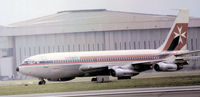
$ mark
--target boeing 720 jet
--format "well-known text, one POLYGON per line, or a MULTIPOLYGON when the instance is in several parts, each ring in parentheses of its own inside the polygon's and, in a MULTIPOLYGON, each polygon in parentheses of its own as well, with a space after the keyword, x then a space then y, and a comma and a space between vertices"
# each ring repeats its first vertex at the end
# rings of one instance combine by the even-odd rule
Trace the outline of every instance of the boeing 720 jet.
MULTIPOLYGON (((156 71, 176 71, 182 69, 184 65, 188 65, 188 61, 192 54, 200 52, 200 51, 191 51, 187 50, 187 36, 188 30, 189 14, 189 10, 185 9, 181 9, 178 14, 172 26, 166 39, 162 45, 157 49, 125 50, 103 51, 76 52, 67 52, 51 53, 35 55, 25 59, 22 64, 18 66, 16 70, 20 73, 30 76, 35 77, 40 79, 39 85, 46 84, 45 79, 52 81, 66 81, 74 79, 76 77, 82 77, 95 76, 106 75, 110 76, 118 77, 118 79, 129 79, 133 76, 137 75, 141 72, 155 68, 156 71)), ((198 57, 200 56, 195 56, 198 57)))

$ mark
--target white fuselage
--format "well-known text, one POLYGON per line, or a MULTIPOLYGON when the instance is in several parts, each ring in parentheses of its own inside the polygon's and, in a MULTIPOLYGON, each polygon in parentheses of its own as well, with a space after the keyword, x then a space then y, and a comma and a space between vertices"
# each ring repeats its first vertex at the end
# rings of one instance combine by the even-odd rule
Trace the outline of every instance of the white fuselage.
POLYGON ((116 51, 101 51, 81 52, 73 52, 53 53, 37 55, 27 58, 19 67, 19 72, 24 74, 26 75, 33 76, 38 78, 55 79, 65 77, 71 77, 84 76, 84 72, 80 70, 80 66, 85 66, 83 65, 91 66, 89 65, 98 66, 107 66, 118 65, 120 66, 133 63, 136 62, 154 60, 161 60, 166 59, 173 58, 173 54, 175 54, 175 52, 166 52, 158 50, 120 50, 116 51))

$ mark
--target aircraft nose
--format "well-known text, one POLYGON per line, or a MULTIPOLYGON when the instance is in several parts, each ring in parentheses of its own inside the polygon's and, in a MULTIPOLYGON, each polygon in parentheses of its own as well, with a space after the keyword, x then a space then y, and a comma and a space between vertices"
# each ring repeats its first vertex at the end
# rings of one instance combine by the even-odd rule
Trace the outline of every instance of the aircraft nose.
POLYGON ((19 72, 19 67, 18 68, 17 66, 16 71, 19 72))

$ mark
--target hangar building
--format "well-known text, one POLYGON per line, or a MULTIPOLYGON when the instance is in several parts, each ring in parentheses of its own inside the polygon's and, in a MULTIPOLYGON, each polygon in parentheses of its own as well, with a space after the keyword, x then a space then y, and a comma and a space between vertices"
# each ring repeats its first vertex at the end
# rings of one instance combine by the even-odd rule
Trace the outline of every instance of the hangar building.
MULTIPOLYGON (((162 44, 166 37, 172 24, 177 16, 167 15, 161 15, 149 14, 137 13, 125 12, 113 11, 102 9, 95 9, 93 10, 79 10, 65 11, 59 12, 55 14, 34 19, 12 24, 7 27, 0 26, 0 76, 9 76, 7 77, 12 78, 24 79, 25 77, 21 75, 16 73, 15 68, 26 58, 33 55, 45 53, 58 52, 90 51, 115 50, 138 49, 154 49, 158 47, 162 44)), ((189 25, 188 41, 188 50, 200 50, 200 18, 191 17, 189 25)), ((200 61, 197 60, 192 62, 192 65, 188 66, 194 69, 200 69, 200 61)))

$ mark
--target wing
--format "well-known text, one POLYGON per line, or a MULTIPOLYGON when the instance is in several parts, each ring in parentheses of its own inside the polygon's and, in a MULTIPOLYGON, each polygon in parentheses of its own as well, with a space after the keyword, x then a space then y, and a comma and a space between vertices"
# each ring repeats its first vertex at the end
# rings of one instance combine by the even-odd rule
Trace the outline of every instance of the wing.
POLYGON ((122 64, 111 65, 105 64, 87 64, 87 65, 85 64, 81 66, 80 66, 79 70, 85 73, 87 73, 85 74, 89 76, 102 75, 108 75, 110 74, 110 70, 115 69, 122 69, 123 71, 130 70, 131 70, 135 72, 141 72, 147 70, 152 69, 152 66, 157 63, 160 62, 165 61, 163 60, 155 60, 151 61, 147 61, 133 62, 122 64))
POLYGON ((109 72, 108 65, 104 64, 86 64, 88 65, 85 64, 81 66, 80 65, 79 70, 85 73, 85 76, 89 76, 104 75, 109 75, 109 72))
POLYGON ((200 58, 200 56, 197 54, 200 54, 200 50, 195 50, 197 51, 191 51, 187 52, 179 53, 175 55, 176 57, 175 61, 176 60, 183 60, 187 61, 191 60, 195 60, 199 58, 200 58))
POLYGON ((90 72, 99 71, 103 69, 107 69, 108 67, 108 65, 100 64, 94 64, 96 65, 92 64, 89 64, 85 65, 80 66, 80 68, 78 69, 84 72, 90 72))
POLYGON ((169 69, 177 70, 177 68, 181 67, 184 65, 188 64, 187 61, 187 60, 191 59, 200 58, 200 56, 192 56, 195 54, 200 53, 200 50, 196 51, 182 52, 175 55, 175 60, 154 60, 146 61, 128 62, 124 63, 124 62, 117 64, 118 63, 111 64, 107 63, 103 63, 99 64, 100 63, 90 64, 85 64, 81 66, 80 66, 79 70, 83 72, 87 75, 89 76, 104 75, 110 75, 110 74, 114 76, 134 76, 134 75, 144 71, 152 69, 155 66, 153 65, 159 64, 163 66, 164 65, 165 70, 166 68, 166 72, 169 69), (175 66, 175 64, 180 64, 181 66, 175 66), (176 67, 176 69, 174 69, 175 67, 176 67), (169 67, 166 67, 167 66, 169 67), (115 73, 112 73, 113 72, 115 73))
POLYGON ((140 64, 147 65, 151 65, 155 64, 159 62, 165 61, 167 60, 154 60, 150 61, 144 61, 132 62, 132 65, 136 65, 140 64))
POLYGON ((151 61, 147 61, 133 62, 131 65, 133 70, 138 71, 136 72, 141 72, 152 69, 155 64, 160 62, 167 61, 165 60, 153 60, 151 61))

